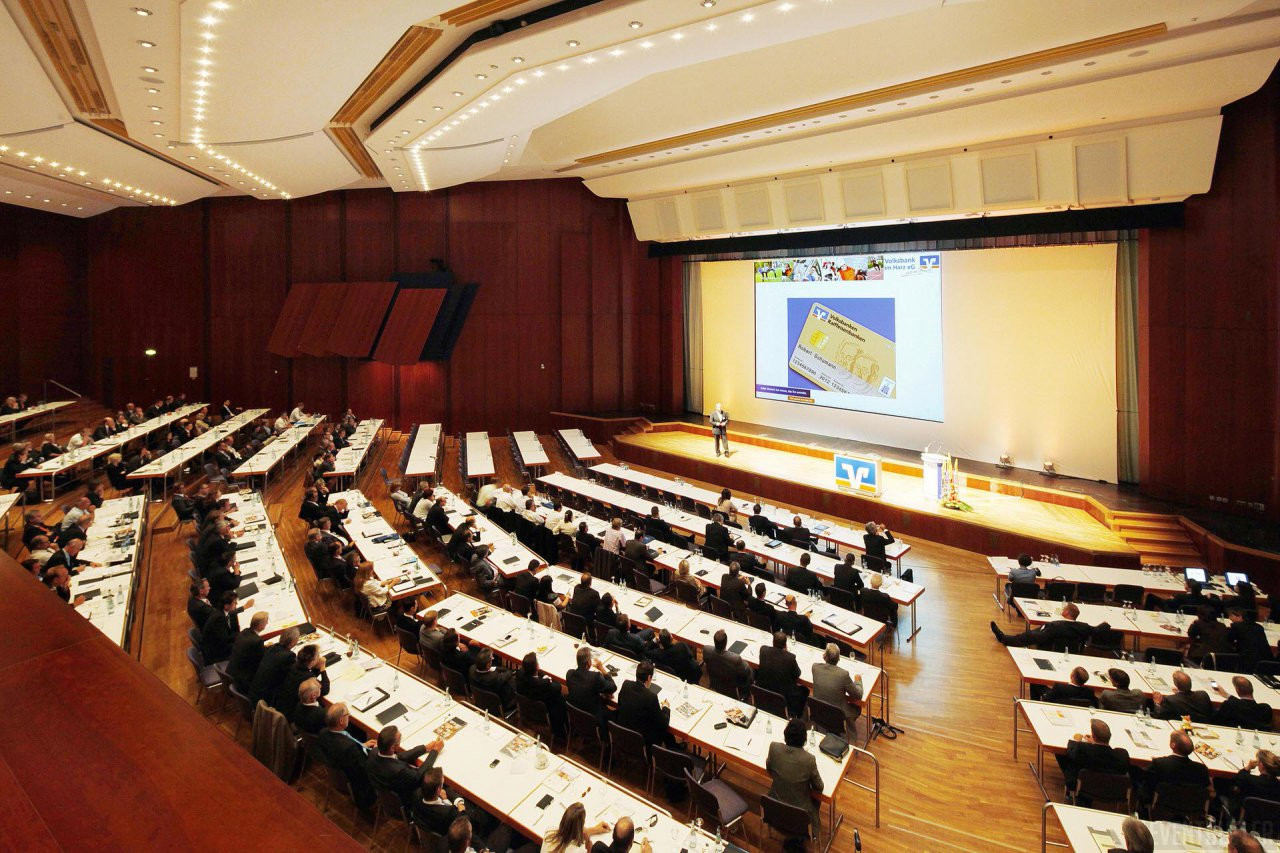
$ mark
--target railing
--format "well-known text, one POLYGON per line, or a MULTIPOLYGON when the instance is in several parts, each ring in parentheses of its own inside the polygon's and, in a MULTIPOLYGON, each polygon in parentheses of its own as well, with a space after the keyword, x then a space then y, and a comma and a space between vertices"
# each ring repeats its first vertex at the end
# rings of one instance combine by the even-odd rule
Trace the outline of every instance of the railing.
POLYGON ((1047 841, 1047 817, 1050 810, 1054 803, 1047 800, 1042 808, 1041 829, 1042 840, 1041 847, 1041 853, 1047 853, 1047 848, 1051 846, 1053 847, 1068 848, 1068 844, 1047 841))
POLYGON ((49 379, 45 379, 43 385, 43 397, 46 402, 49 400, 49 386, 53 385, 71 394, 77 398, 83 398, 84 395, 55 380, 49 379))
MULTIPOLYGON (((857 754, 867 756, 873 764, 874 778, 874 783, 870 786, 846 777, 842 781, 873 794, 875 799, 875 827, 880 827, 880 766, 877 758, 873 753, 854 744, 849 745, 857 754)), ((833 801, 835 794, 833 790, 832 795, 833 801)), ((834 826, 832 834, 834 838, 834 826)))

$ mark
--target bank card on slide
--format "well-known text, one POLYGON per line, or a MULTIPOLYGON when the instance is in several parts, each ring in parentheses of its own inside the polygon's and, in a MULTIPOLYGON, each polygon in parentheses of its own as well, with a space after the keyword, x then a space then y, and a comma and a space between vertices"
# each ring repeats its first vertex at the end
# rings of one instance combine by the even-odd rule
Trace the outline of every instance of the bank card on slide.
POLYGON ((896 398, 896 351, 894 342, 818 302, 813 302, 789 361, 789 367, 804 376, 824 390, 841 393, 896 398))

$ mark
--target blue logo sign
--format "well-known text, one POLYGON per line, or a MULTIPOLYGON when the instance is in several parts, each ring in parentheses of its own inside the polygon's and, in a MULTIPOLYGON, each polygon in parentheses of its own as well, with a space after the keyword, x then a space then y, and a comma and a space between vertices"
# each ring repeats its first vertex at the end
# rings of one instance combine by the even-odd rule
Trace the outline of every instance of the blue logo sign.
POLYGON ((928 254, 919 256, 919 265, 920 269, 940 269, 940 254, 928 254))
POLYGON ((825 321, 829 319, 829 312, 820 306, 816 305, 812 309, 812 314, 817 317, 825 321))
POLYGON ((878 460, 853 456, 844 456, 838 454, 834 456, 836 487, 874 494, 879 494, 879 467, 878 460))

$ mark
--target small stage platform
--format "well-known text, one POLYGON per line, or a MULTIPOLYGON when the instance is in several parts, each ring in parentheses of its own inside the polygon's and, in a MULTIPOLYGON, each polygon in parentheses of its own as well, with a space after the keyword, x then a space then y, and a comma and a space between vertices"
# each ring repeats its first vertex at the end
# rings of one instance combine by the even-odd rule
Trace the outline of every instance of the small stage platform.
POLYGON ((1137 568, 1140 554, 1111 527, 1111 510, 1090 495, 966 473, 962 462, 960 498, 973 507, 972 513, 946 509, 924 497, 921 465, 885 458, 883 496, 875 498, 840 491, 835 488, 832 461, 836 446, 825 448, 816 443, 802 444, 735 431, 731 432, 732 454, 717 459, 708 427, 672 421, 656 424, 644 432, 616 435, 613 449, 619 459, 734 490, 736 495, 751 495, 854 521, 876 520, 903 536, 921 538, 988 555, 1004 555, 1057 553, 1063 562, 1137 568))

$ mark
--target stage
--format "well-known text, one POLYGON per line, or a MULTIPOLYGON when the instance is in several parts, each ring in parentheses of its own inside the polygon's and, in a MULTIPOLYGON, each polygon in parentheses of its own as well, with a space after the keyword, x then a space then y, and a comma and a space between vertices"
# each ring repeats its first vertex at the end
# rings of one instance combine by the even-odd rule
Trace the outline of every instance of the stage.
POLYGON ((873 520, 887 524, 892 531, 989 555, 1057 553, 1064 562, 1131 567, 1139 566, 1139 555, 1110 524, 1112 510, 1085 494, 969 474, 961 467, 960 498, 972 507, 971 513, 945 509, 924 496, 920 464, 885 459, 882 497, 872 498, 835 489, 832 458, 835 447, 823 447, 820 439, 803 444, 732 431, 730 456, 717 458, 708 427, 676 422, 654 424, 646 431, 615 436, 614 451, 619 459, 734 490, 737 495, 752 495, 857 522, 873 520))

